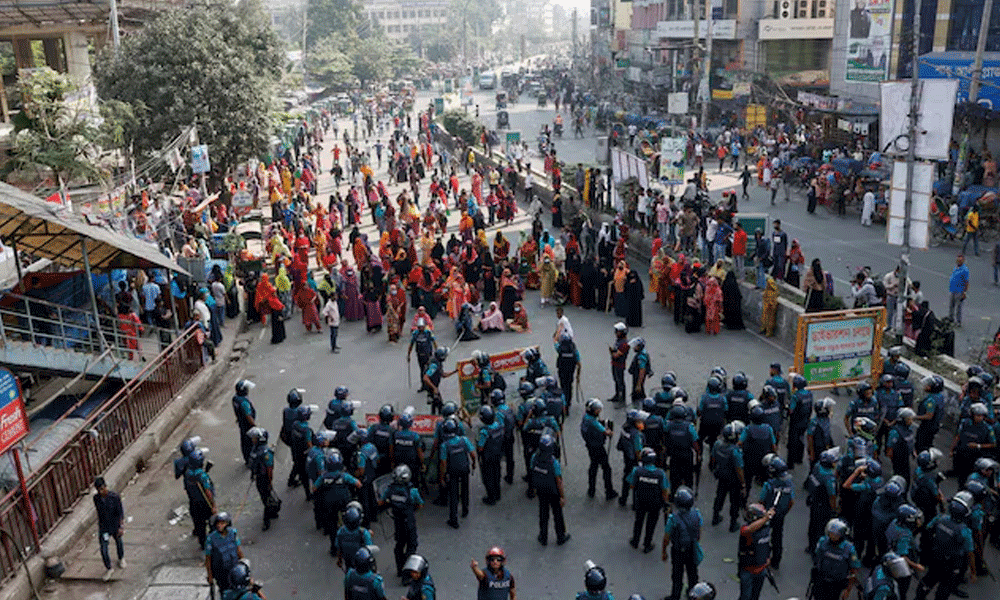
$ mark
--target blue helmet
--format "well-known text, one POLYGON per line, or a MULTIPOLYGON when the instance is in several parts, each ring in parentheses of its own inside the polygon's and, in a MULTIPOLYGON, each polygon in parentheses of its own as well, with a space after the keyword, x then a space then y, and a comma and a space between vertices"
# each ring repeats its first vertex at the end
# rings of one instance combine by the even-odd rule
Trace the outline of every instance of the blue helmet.
POLYGON ((289 406, 293 408, 297 408, 303 401, 301 392, 297 389, 293 389, 288 392, 286 399, 289 406))
POLYGON ((606 574, 603 568, 598 566, 592 566, 585 572, 585 586, 588 592, 599 592, 605 589, 607 582, 606 574))
POLYGON ((673 500, 675 504, 682 509, 690 509, 694 503, 694 494, 690 488, 682 485, 675 491, 673 500))
POLYGON ((413 417, 408 413, 404 412, 398 419, 398 423, 401 429, 408 430, 412 427, 413 423, 413 417))
POLYGON ((495 420, 495 413, 492 407, 485 405, 480 408, 479 412, 479 416, 482 422, 487 425, 491 425, 495 420))
POLYGON ((346 386, 338 386, 335 390, 334 398, 340 400, 344 400, 348 397, 349 391, 346 386))
POLYGON ((505 394, 504 390, 498 389, 493 389, 490 394, 490 399, 493 406, 499 406, 505 402, 505 394))
POLYGON ((652 413, 656 408, 656 401, 650 397, 645 397, 642 402, 642 406, 643 410, 652 413))
POLYGON ((353 561, 353 568, 360 574, 365 574, 369 572, 374 568, 375 560, 370 549, 366 546, 361 546, 355 554, 353 561))
POLYGON ((202 468, 204 465, 204 455, 201 450, 196 448, 189 454, 187 458, 189 467, 196 469, 202 468))
POLYGON ((297 421, 308 421, 311 416, 311 408, 308 406, 301 406, 297 408, 296 417, 295 417, 297 421))
POLYGON ((343 460, 342 456, 338 450, 333 449, 325 456, 325 468, 332 471, 342 468, 343 464, 343 460))
POLYGON ((458 409, 457 404, 453 401, 445 402, 441 410, 442 417, 446 419, 456 414, 458 409))
POLYGON ((244 561, 240 561, 231 568, 229 575, 230 585, 237 589, 244 588, 250 585, 251 580, 249 567, 247 565, 244 561))
POLYGON ((520 384, 518 389, 519 393, 523 399, 527 399, 529 397, 534 393, 535 387, 533 383, 528 381, 522 381, 520 384))
POLYGON ((344 511, 343 518, 344 525, 351 529, 357 528, 361 522, 361 512, 356 508, 358 507, 351 506, 344 511))
POLYGON ((546 405, 545 401, 541 398, 534 398, 532 405, 532 412, 537 416, 541 416, 545 413, 546 409, 546 405))
POLYGON ((668 372, 661 377, 661 387, 665 390, 671 389, 676 386, 676 375, 672 372, 668 372))
POLYGON ((452 436, 458 434, 458 425, 456 421, 452 418, 448 418, 444 420, 442 427, 442 431, 445 435, 452 436))
POLYGON ((196 442, 194 438, 187 438, 182 441, 179 447, 182 456, 187 457, 196 449, 197 440, 196 442))
POLYGON ((554 451, 555 443, 555 438, 551 434, 547 434, 542 435, 539 441, 539 450, 544 453, 550 453, 554 451))

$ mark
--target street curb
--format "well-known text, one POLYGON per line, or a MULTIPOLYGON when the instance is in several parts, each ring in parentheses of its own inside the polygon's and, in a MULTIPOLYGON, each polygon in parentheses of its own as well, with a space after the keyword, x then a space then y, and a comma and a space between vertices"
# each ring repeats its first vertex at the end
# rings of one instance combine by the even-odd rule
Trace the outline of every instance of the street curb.
MULTIPOLYGON (((149 460, 190 413, 193 406, 210 392, 230 365, 228 357, 239 334, 245 326, 245 312, 241 311, 239 317, 233 320, 237 324, 231 334, 216 351, 216 361, 199 372, 148 426, 141 436, 128 446, 103 475, 110 489, 122 491, 137 473, 137 466, 149 460)), ((39 591, 45 582, 44 565, 47 558, 62 559, 93 526, 98 518, 90 503, 82 502, 76 505, 68 516, 50 533, 42 544, 39 553, 26 562, 32 583, 36 582, 39 591)), ((28 600, 35 595, 22 564, 15 576, 0 589, 0 600, 28 600)), ((81 493, 81 499, 88 497, 90 493, 81 493)))

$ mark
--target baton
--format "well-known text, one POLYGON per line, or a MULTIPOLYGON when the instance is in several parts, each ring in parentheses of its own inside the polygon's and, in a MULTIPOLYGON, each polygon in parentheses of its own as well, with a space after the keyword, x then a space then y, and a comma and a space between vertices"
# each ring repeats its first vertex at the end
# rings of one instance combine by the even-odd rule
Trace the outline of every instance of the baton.
POLYGON ((780 594, 780 590, 777 585, 772 571, 769 565, 764 572, 767 580, 770 585, 775 589, 776 593, 780 594))
POLYGON ((407 373, 408 385, 408 389, 412 388, 411 375, 410 361, 408 357, 407 359, 407 373))

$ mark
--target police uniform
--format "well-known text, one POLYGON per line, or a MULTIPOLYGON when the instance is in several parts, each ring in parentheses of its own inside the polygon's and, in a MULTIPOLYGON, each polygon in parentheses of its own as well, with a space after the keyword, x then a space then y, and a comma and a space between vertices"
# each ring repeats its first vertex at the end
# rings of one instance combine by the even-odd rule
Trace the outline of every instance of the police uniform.
POLYGON ((422 466, 420 463, 418 448, 422 442, 419 435, 410 429, 400 429, 393 432, 392 443, 392 448, 393 468, 400 465, 407 465, 410 469, 415 479, 419 482, 422 475, 422 466))
POLYGON ((280 507, 280 500, 276 498, 273 492, 273 480, 274 452, 264 443, 260 443, 250 454, 251 473, 263 506, 263 526, 265 530, 269 528, 271 519, 276 518, 280 507))
POLYGON ((694 447, 698 438, 693 425, 685 420, 672 419, 665 425, 664 438, 665 453, 669 458, 670 487, 675 490, 682 485, 694 488, 694 447))
POLYGON ((254 426, 253 420, 256 418, 256 412, 254 407, 248 397, 238 394, 233 396, 232 403, 239 431, 241 452, 246 466, 250 467, 250 453, 253 448, 253 443, 246 434, 249 429, 254 426))
POLYGON ((872 571, 865 584, 864 591, 864 600, 900 600, 900 590, 897 581, 887 573, 885 571, 882 565, 878 565, 872 571))
POLYGON ((365 442, 358 450, 356 457, 357 468, 360 472, 360 481, 362 486, 357 496, 362 506, 362 527, 368 527, 372 519, 377 513, 377 500, 375 496, 374 481, 378 475, 377 468, 380 458, 379 451, 372 442, 365 442))
POLYGON ((655 407, 653 413, 665 421, 668 417, 669 412, 673 404, 673 388, 659 390, 652 396, 655 403, 655 407))
POLYGON ((915 476, 910 493, 914 505, 921 510, 928 521, 932 519, 936 516, 938 511, 940 491, 938 479, 936 471, 933 469, 925 471, 918 465, 915 470, 915 476))
POLYGON ((480 395, 480 405, 483 406, 489 404, 491 391, 494 387, 495 378, 499 377, 489 365, 477 366, 476 385, 480 395))
POLYGON ((837 477, 833 468, 825 466, 817 461, 813 467, 806 481, 805 487, 809 495, 809 517, 807 535, 807 550, 812 552, 819 540, 824 534, 826 523, 835 516, 834 506, 836 502, 837 492, 837 477))
POLYGON ((231 570, 238 562, 240 542, 236 529, 230 526, 221 533, 215 529, 208 535, 205 543, 204 554, 208 559, 214 582, 222 593, 231 588, 229 575, 231 570))
POLYGON ((810 419, 806 431, 807 441, 810 445, 809 450, 811 450, 813 458, 810 462, 810 472, 818 462, 819 458, 823 451, 834 447, 831 429, 831 422, 828 414, 821 416, 817 415, 810 419))
MULTIPOLYGON (((765 385, 769 385, 775 389, 777 398, 776 399, 783 412, 788 406, 788 398, 790 386, 787 380, 779 373, 771 376, 765 383, 765 385)), ((780 430, 776 429, 777 433, 780 430)))
POLYGON ((229 589, 222 593, 221 600, 262 600, 261 596, 254 592, 249 588, 239 588, 235 589, 229 589))
POLYGON ((784 414, 783 405, 776 399, 774 400, 765 400, 760 403, 764 413, 762 422, 770 426, 776 441, 780 439, 784 421, 784 414))
POLYGON ((558 479, 562 476, 561 465, 552 452, 544 452, 537 450, 530 460, 531 478, 531 485, 538 497, 539 509, 539 540, 543 545, 547 543, 548 533, 549 512, 551 511, 554 522, 556 535, 558 544, 563 543, 567 537, 558 483, 558 479))
POLYGON ((407 592, 405 596, 406 600, 435 600, 436 590, 433 580, 428 573, 421 578, 410 583, 407 592))
POLYGON ((587 493, 589 497, 594 497, 596 490, 596 484, 597 470, 601 469, 603 476, 605 496, 608 500, 613 499, 617 495, 613 487, 611 471, 605 444, 607 428, 593 415, 586 412, 583 417, 580 428, 582 437, 588 453, 590 463, 588 469, 588 484, 587 493))
POLYGON ((563 421, 565 409, 567 405, 564 399, 565 397, 562 389, 556 388, 551 389, 545 389, 540 396, 545 403, 546 408, 545 413, 547 417, 551 417, 561 427, 563 421))
POLYGON ((316 496, 314 500, 320 511, 324 533, 330 537, 330 554, 336 556, 336 533, 340 514, 351 499, 351 487, 356 487, 360 482, 341 468, 336 470, 327 470, 315 482, 316 496))
POLYGON ((387 474, 391 471, 392 467, 390 461, 390 449, 392 446, 393 434, 395 430, 392 424, 378 422, 371 425, 368 429, 368 438, 378 451, 379 458, 376 468, 376 474, 379 476, 387 474))
MULTIPOLYGON (((422 377, 427 377, 437 389, 439 387, 443 374, 443 367, 440 361, 436 357, 430 361, 422 372, 422 377)), ((431 406, 431 414, 440 414, 443 403, 439 391, 436 393, 427 387, 428 401, 431 406)))
POLYGON ((354 464, 355 445, 349 439, 351 435, 358 430, 358 426, 351 416, 342 415, 333 422, 331 429, 336 435, 330 445, 340 451, 344 465, 349 465, 354 464))
POLYGON ((395 547, 394 552, 397 576, 402 576, 402 569, 407 556, 416 553, 418 546, 418 536, 415 518, 415 512, 424 502, 416 488, 411 484, 393 482, 383 491, 380 501, 388 503, 391 508, 394 526, 395 547))
POLYGON ((503 455, 503 443, 506 436, 502 417, 487 425, 481 426, 478 433, 477 446, 481 463, 481 474, 486 494, 484 501, 488 504, 495 504, 501 498, 501 459, 503 455))
POLYGON ((987 451, 979 447, 983 445, 990 444, 996 445, 996 440, 993 430, 985 419, 977 423, 972 417, 962 420, 958 432, 953 462, 956 476, 959 482, 964 482, 973 470, 973 465, 978 458, 987 455, 987 451))
POLYGON ((514 460, 515 432, 517 428, 516 417, 514 412, 505 400, 495 407, 496 419, 501 422, 504 430, 504 435, 502 447, 502 451, 506 465, 504 480, 509 484, 513 483, 514 460))
POLYGON ((672 592, 670 597, 674 600, 680 600, 683 583, 683 578, 686 571, 688 579, 688 589, 692 589, 699 580, 697 569, 701 559, 702 551, 699 543, 703 523, 701 515, 697 508, 685 509, 678 508, 669 514, 666 520, 664 532, 670 537, 672 570, 672 592))
POLYGON ((580 363, 580 357, 578 349, 572 339, 562 340, 555 344, 555 349, 557 353, 556 366, 560 387, 563 391, 567 408, 572 404, 573 387, 577 365, 580 363))
POLYGON ((350 568, 345 576, 344 583, 344 596, 345 600, 386 600, 382 577, 376 573, 370 571, 363 574, 358 573, 355 569, 350 568))
POLYGON ((883 482, 881 477, 867 477, 861 481, 857 481, 850 486, 850 490, 856 494, 853 518, 850 522, 854 536, 854 543, 867 564, 872 564, 876 556, 875 532, 869 524, 872 523, 874 503, 883 482))
POLYGON ((815 600, 838 600, 850 581, 851 571, 862 567, 853 544, 843 538, 837 543, 832 542, 825 534, 817 544, 813 552, 813 591, 815 600))
POLYGON ((664 506, 664 494, 669 494, 670 488, 666 472, 652 464, 645 464, 633 468, 627 479, 628 483, 634 491, 633 507, 635 512, 631 545, 637 548, 644 521, 646 525, 646 530, 643 545, 643 551, 652 550, 652 541, 654 532, 660 513, 664 506))
POLYGON ((360 548, 365 546, 369 546, 373 544, 372 537, 369 530, 361 526, 351 529, 343 524, 337 531, 335 538, 336 549, 338 556, 342 557, 345 566, 349 569, 354 566, 355 555, 360 548))
MULTIPOLYGON (((411 334, 411 339, 410 346, 416 349, 419 371, 422 375, 426 371, 435 347, 435 337, 433 332, 427 328, 423 330, 416 328, 411 334)), ((421 387, 419 391, 426 390, 424 385, 421 381, 421 387)))
POLYGON ((630 490, 628 482, 628 476, 638 464, 638 456, 644 446, 644 437, 642 431, 633 425, 629 425, 622 428, 616 448, 622 453, 623 459, 623 470, 621 486, 622 490, 619 499, 619 505, 624 506, 627 502, 630 490))
POLYGON ((500 572, 495 574, 489 567, 483 571, 484 577, 478 581, 477 600, 508 600, 510 596, 510 591, 515 585, 514 577, 508 569, 501 567, 500 572))
POLYGON ((763 485, 759 497, 760 503, 766 507, 774 508, 775 512, 770 522, 771 532, 771 563, 774 568, 780 568, 783 551, 783 529, 784 521, 794 501, 794 485, 790 474, 785 472, 782 476, 769 478, 763 485))
POLYGON ((651 374, 650 365, 650 359, 645 347, 636 351, 629 367, 629 371, 632 376, 632 387, 631 398, 633 402, 641 402, 645 397, 644 384, 651 374), (645 372, 645 378, 640 385, 639 377, 640 371, 645 372))
POLYGON ((444 463, 447 475, 449 518, 449 524, 457 526, 459 500, 462 506, 462 517, 467 517, 469 508, 469 476, 473 458, 469 455, 475 452, 471 442, 463 435, 457 435, 441 444, 439 459, 444 463))
POLYGON ((912 383, 907 379, 903 379, 897 376, 895 380, 895 386, 900 398, 900 403, 901 407, 905 407, 912 408, 914 399, 914 389, 912 383))
POLYGON ((919 425, 917 430, 915 442, 915 451, 919 453, 933 446, 933 442, 936 435, 940 428, 940 424, 943 416, 943 404, 944 402, 942 393, 929 393, 918 403, 916 412, 918 417, 933 413, 933 418, 922 420, 918 420, 919 425))
POLYGON ((198 539, 200 547, 205 548, 207 534, 206 529, 208 521, 213 511, 209 498, 209 494, 214 494, 214 485, 206 471, 202 468, 189 468, 184 474, 184 487, 189 500, 189 510, 193 523, 193 535, 198 539))
POLYGON ((787 464, 790 469, 803 462, 803 457, 805 448, 803 438, 808 428, 813 407, 813 395, 811 391, 804 389, 793 391, 790 397, 789 412, 789 432, 787 444, 787 464))
POLYGON ((662 417, 654 413, 650 413, 648 417, 644 420, 644 427, 643 431, 644 447, 651 448, 656 454, 656 465, 661 468, 664 468, 666 463, 664 455, 664 436, 666 423, 662 417))
POLYGON ((550 374, 548 367, 541 358, 535 358, 527 363, 524 379, 532 383, 541 377, 549 376, 550 374))
POLYGON ((188 456, 182 456, 173 460, 173 462, 175 479, 178 479, 184 476, 184 474, 188 468, 188 456))
POLYGON ((721 511, 728 495, 730 503, 730 530, 734 531, 740 508, 743 503, 743 485, 740 480, 740 474, 744 469, 743 453, 738 445, 722 439, 716 441, 712 449, 712 458, 713 472, 717 480, 717 488, 713 504, 713 523, 721 522, 721 511))
MULTIPOLYGON (((913 532, 907 527, 899 523, 899 520, 893 520, 885 531, 886 544, 887 550, 916 563, 920 563, 918 548, 913 532)), ((913 576, 908 576, 897 581, 899 588, 899 597, 905 599, 913 576)))
MULTIPOLYGON (((862 417, 867 417, 876 423, 880 423, 880 418, 881 408, 878 401, 874 397, 866 399, 857 397, 850 402, 845 418, 849 424, 853 423, 855 418, 862 417)), ((853 429, 851 426, 848 430, 848 434, 852 433, 853 429)))
POLYGON ((728 411, 728 403, 724 393, 717 393, 705 392, 701 398, 698 407, 699 429, 698 433, 699 438, 706 447, 711 449, 720 434, 725 423, 725 416, 728 411))
POLYGON ((771 551, 771 529, 769 524, 765 523, 761 528, 753 532, 749 532, 749 526, 745 525, 741 528, 738 540, 738 575, 740 586, 740 593, 739 600, 758 600, 766 576, 765 570, 769 564, 771 551))
POLYGON ((748 405, 750 401, 754 399, 753 394, 747 390, 737 390, 733 389, 728 391, 726 395, 727 401, 727 411, 726 418, 727 422, 739 420, 745 423, 749 422, 749 412, 748 405))
POLYGON ((630 347, 626 339, 624 337, 615 339, 614 348, 615 354, 620 354, 620 356, 611 355, 611 370, 615 388, 615 394, 611 401, 618 402, 625 402, 625 390, 624 373, 627 357, 630 347))
POLYGON ((614 600, 613 596, 610 592, 604 591, 583 591, 577 593, 575 600, 614 600))
POLYGON ((741 434, 739 443, 743 451, 747 489, 751 487, 754 481, 761 481, 765 478, 766 469, 762 464, 763 457, 772 450, 776 443, 775 433, 771 426, 766 423, 749 424, 741 434))
POLYGON ((930 589, 937 585, 939 586, 935 598, 939 600, 946 600, 961 582, 963 570, 968 560, 968 555, 974 551, 973 537, 969 527, 952 519, 951 515, 940 515, 931 520, 926 527, 925 534, 930 540, 930 551, 934 560, 925 563, 928 569, 917 588, 916 600, 925 600, 930 589))
POLYGON ((916 436, 915 430, 911 426, 907 426, 902 420, 897 420, 888 433, 886 449, 892 449, 892 456, 891 461, 894 475, 902 476, 906 481, 906 487, 909 488, 911 468, 910 460, 915 450, 916 436))
POLYGON ((881 489, 872 506, 871 530, 872 530, 878 557, 884 556, 887 551, 887 542, 886 531, 895 518, 898 511, 899 506, 903 504, 904 498, 901 496, 895 498, 881 489))
POLYGON ((301 483, 305 489, 306 500, 311 500, 312 494, 306 464, 306 454, 312 442, 313 434, 307 421, 294 421, 290 434, 293 465, 292 472, 289 477, 289 483, 290 487, 301 483))
POLYGON ((878 403, 879 407, 879 411, 882 416, 881 421, 876 421, 880 424, 876 438, 880 445, 884 446, 891 424, 896 421, 901 406, 901 399, 899 394, 894 387, 888 388, 883 385, 876 389, 874 396, 878 403))

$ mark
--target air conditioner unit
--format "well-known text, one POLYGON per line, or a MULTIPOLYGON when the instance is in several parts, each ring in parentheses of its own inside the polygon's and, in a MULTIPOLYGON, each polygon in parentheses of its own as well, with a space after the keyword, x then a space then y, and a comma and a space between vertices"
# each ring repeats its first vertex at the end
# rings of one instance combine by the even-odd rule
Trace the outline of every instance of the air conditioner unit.
POLYGON ((796 0, 796 8, 794 12, 794 18, 810 18, 811 14, 812 4, 813 4, 812 0, 796 0))
POLYGON ((793 13, 795 0, 779 0, 778 7, 779 7, 778 14, 778 19, 790 19, 794 17, 793 13))
POLYGON ((831 4, 832 4, 832 0, 829 3, 828 0, 815 0, 816 6, 815 10, 815 14, 816 18, 828 18, 833 16, 831 4))

